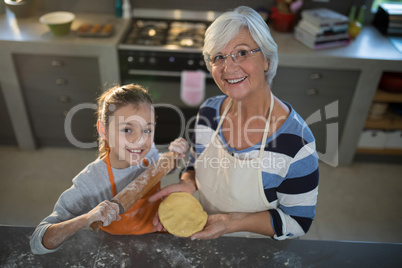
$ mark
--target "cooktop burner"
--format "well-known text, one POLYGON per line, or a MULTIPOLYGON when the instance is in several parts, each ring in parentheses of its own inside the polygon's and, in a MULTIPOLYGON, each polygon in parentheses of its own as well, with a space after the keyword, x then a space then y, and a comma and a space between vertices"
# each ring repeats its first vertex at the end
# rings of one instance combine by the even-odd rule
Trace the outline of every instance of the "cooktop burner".
POLYGON ((145 19, 134 19, 132 23, 131 27, 122 44, 142 45, 149 46, 161 46, 172 45, 182 47, 202 48, 205 31, 208 25, 208 23, 196 21, 175 21, 167 20, 145 19))

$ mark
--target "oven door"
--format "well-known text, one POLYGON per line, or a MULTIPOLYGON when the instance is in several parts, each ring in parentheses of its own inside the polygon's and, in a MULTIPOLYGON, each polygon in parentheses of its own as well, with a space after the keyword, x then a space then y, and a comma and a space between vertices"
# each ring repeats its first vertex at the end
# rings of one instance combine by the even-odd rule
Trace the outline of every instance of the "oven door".
MULTIPOLYGON (((155 103, 156 117, 155 143, 159 146, 168 146, 171 141, 178 137, 183 137, 190 141, 193 132, 192 130, 194 125, 199 107, 191 107, 186 105, 181 99, 181 72, 169 71, 139 70, 129 69, 122 77, 122 84, 126 84, 133 83, 138 84, 148 89, 155 103)), ((209 73, 208 72, 205 84, 205 99, 214 96, 222 94, 209 73)))

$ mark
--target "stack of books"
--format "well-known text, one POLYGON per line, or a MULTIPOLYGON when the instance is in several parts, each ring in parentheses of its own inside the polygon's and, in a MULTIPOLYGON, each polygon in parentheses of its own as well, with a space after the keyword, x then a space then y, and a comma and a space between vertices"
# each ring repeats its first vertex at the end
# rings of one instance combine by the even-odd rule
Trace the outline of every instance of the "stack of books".
POLYGON ((386 4, 381 4, 379 7, 374 19, 373 23, 383 34, 394 35, 402 35, 402 4, 394 3, 390 3, 386 4))
POLYGON ((305 10, 301 12, 301 19, 295 29, 294 35, 297 40, 309 47, 313 49, 320 49, 341 46, 349 44, 350 38, 348 33, 349 21, 348 17, 331 10, 324 8, 319 8, 315 9, 305 10))

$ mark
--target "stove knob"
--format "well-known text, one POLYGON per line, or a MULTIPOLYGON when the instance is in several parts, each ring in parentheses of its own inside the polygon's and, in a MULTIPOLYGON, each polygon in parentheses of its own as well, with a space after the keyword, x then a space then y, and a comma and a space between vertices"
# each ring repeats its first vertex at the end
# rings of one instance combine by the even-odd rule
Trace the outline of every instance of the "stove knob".
POLYGON ((187 61, 188 66, 189 65, 190 66, 194 65, 194 60, 190 59, 187 61))
POLYGON ((128 63, 129 61, 130 63, 134 61, 134 57, 133 56, 129 56, 127 59, 128 63))
POLYGON ((204 66, 205 64, 204 60, 200 60, 199 62, 199 66, 204 66))
POLYGON ((145 57, 141 56, 140 58, 139 56, 139 61, 140 63, 144 63, 146 61, 145 57))
POLYGON ((155 62, 157 62, 155 57, 151 57, 150 59, 149 57, 149 63, 153 65, 157 63, 155 62))

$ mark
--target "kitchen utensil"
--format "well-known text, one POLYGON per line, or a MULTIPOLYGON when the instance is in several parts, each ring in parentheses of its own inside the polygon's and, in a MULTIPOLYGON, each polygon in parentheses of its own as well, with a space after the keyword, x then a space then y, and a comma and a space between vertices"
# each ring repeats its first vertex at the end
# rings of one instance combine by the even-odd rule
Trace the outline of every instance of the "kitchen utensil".
POLYGON ((282 13, 276 8, 274 7, 270 10, 272 10, 271 18, 273 19, 273 26, 276 31, 281 32, 289 32, 293 30, 294 23, 295 19, 295 14, 293 13, 282 13))
MULTIPOLYGON (((172 152, 168 152, 161 156, 158 161, 153 164, 149 167, 135 179, 129 184, 119 193, 110 201, 119 204, 119 214, 123 214, 130 208, 150 190, 162 178, 175 167, 175 161, 177 160, 178 154, 172 152)), ((91 224, 91 228, 94 230, 98 230, 102 225, 102 221, 98 221, 91 224)))
POLYGON ((14 13, 14 15, 18 18, 22 18, 27 17, 31 14, 33 5, 33 0, 22 0, 18 1, 10 0, 4 0, 4 2, 7 7, 10 11, 14 13))
POLYGON ((70 12, 66 12, 61 11, 57 12, 54 12, 48 13, 40 17, 40 19, 39 19, 42 24, 46 24, 54 35, 59 36, 68 34, 70 32, 70 28, 72 23, 75 18, 74 14, 70 12))

